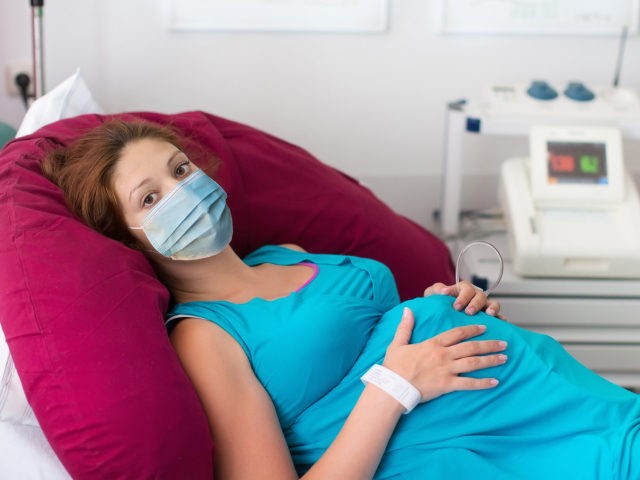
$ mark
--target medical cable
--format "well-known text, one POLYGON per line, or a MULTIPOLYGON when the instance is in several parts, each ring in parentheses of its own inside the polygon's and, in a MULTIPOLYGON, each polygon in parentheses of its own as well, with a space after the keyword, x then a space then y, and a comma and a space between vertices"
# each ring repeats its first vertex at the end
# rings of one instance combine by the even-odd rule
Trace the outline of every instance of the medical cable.
POLYGON ((460 291, 460 263, 465 253, 472 247, 482 245, 489 247, 494 252, 498 258, 499 266, 499 272, 496 281, 485 290, 482 291, 488 296, 497 289, 501 282, 504 270, 504 263, 503 258, 498 249, 491 243, 484 241, 473 241, 465 246, 460 252, 457 258, 455 270, 455 281, 458 288, 460 291))

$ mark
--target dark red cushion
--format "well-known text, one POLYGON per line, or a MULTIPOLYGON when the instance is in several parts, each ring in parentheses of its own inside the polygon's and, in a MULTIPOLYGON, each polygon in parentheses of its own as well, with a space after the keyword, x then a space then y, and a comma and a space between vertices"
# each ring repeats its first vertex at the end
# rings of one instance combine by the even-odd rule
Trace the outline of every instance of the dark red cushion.
MULTIPOLYGON (((142 255, 92 231, 69 213, 58 188, 40 174, 39 165, 46 151, 57 145, 67 144, 83 132, 103 122, 107 116, 88 115, 60 121, 8 145, 0 155, 0 321, 28 399, 55 452, 74 478, 101 479, 124 478, 212 478, 212 445, 204 412, 170 345, 162 322, 169 296, 142 255)), ((227 191, 234 220, 233 246, 241 256, 264 244, 296 243, 313 252, 345 253, 375 258, 387 264, 395 274, 403 298, 420 295, 424 287, 436 281, 452 282, 453 276, 447 249, 436 237, 409 220, 394 213, 358 182, 318 161, 302 149, 246 126, 201 112, 174 114, 128 113, 117 116, 172 124, 191 140, 188 153, 202 165, 203 154, 215 153, 223 162, 216 176, 227 191)))
POLYGON ((296 243, 313 253, 344 253, 376 259, 386 264, 393 272, 402 298, 407 299, 422 295, 425 288, 438 281, 449 283, 454 282, 454 274, 447 247, 434 235, 409 219, 394 212, 368 189, 349 176, 320 162, 301 148, 247 126, 206 115, 224 137, 233 159, 231 206, 235 225, 234 246, 240 253, 247 253, 265 244, 296 243))
MULTIPOLYGON (((168 340, 162 322, 168 299, 167 293, 142 255, 97 234, 72 216, 64 205, 59 189, 40 174, 39 163, 53 142, 48 138, 33 137, 13 142, 2 151, 0 161, 0 317, 4 333, 27 397, 44 432, 61 461, 73 478, 85 479, 142 478, 186 478, 211 479, 212 446, 203 409, 168 340)), ((97 118, 63 122, 42 132, 67 141, 77 135, 77 127, 97 123, 97 118)))

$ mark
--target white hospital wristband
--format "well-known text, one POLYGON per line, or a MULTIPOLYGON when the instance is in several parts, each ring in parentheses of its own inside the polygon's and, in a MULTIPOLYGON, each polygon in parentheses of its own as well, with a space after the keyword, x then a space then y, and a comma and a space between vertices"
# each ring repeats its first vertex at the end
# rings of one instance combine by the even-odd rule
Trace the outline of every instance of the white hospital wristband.
POLYGON ((375 364, 361 377, 362 383, 370 383, 378 387, 391 396, 404 406, 405 410, 404 415, 413 410, 416 405, 420 403, 421 395, 418 389, 408 381, 391 370, 379 364, 375 364))

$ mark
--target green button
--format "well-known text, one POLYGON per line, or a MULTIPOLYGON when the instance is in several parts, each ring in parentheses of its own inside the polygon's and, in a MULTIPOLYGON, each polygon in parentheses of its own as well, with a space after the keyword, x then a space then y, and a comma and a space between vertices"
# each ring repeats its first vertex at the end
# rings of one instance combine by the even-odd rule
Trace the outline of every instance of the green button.
POLYGON ((580 170, 584 173, 597 174, 599 171, 599 159, 597 156, 589 155, 581 155, 580 158, 580 170))

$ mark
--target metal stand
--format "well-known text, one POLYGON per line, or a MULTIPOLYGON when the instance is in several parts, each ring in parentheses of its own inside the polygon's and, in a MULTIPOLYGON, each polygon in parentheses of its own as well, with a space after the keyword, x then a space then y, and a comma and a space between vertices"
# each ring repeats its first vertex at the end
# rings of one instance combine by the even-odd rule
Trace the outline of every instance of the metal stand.
POLYGON ((33 65, 34 95, 36 99, 45 93, 44 80, 43 41, 43 16, 44 0, 30 0, 32 12, 32 59, 33 65))

